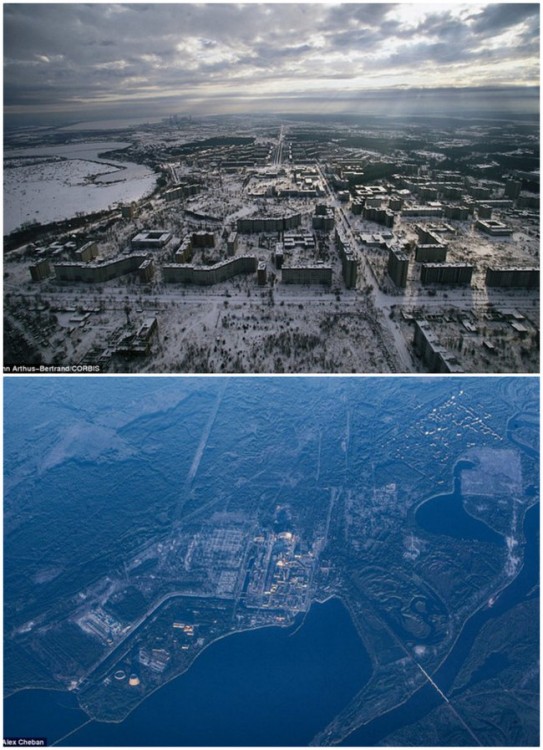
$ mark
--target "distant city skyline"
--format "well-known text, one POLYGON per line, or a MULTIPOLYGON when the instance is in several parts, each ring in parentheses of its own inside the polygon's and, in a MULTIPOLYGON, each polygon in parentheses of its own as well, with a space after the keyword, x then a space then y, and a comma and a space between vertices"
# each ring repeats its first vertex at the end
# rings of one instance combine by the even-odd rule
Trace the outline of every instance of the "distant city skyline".
POLYGON ((539 93, 539 4, 432 3, 292 4, 190 4, 8 4, 4 5, 4 112, 7 117, 39 118, 46 116, 81 118, 179 114, 234 114, 267 112, 339 114, 344 113, 449 113, 480 108, 481 112, 494 108, 521 113, 537 113, 539 93))

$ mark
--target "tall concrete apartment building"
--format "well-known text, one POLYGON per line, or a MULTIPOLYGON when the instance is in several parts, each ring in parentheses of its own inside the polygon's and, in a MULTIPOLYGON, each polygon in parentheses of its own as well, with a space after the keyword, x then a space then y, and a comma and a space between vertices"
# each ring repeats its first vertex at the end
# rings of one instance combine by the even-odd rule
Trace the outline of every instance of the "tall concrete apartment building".
POLYGON ((134 253, 102 263, 74 263, 68 262, 53 264, 57 280, 94 283, 106 282, 110 280, 139 270, 141 281, 147 281, 153 273, 153 265, 145 262, 149 260, 147 254, 138 254, 134 253))
POLYGON ((487 267, 485 282, 488 287, 506 287, 529 288, 538 288, 540 284, 540 273, 538 268, 530 267, 525 268, 519 267, 513 267, 501 268, 487 267))
POLYGON ((447 246, 435 233, 417 224, 415 228, 418 236, 418 240, 416 244, 415 257, 415 262, 445 262, 447 254, 447 246))
POLYGON ((420 356, 431 372, 438 373, 462 373, 463 369, 454 355, 442 346, 440 344, 435 334, 426 320, 415 321, 414 342, 414 346, 416 353, 420 356))
POLYGON ((283 266, 282 271, 282 281, 286 284, 320 284, 330 286, 332 282, 332 267, 324 265, 306 266, 283 266))
POLYGON ((409 264, 408 256, 400 249, 390 248, 389 251, 387 270, 388 274, 396 286, 401 288, 405 288, 407 284, 407 276, 409 264))
POLYGON ((342 262, 342 272, 344 281, 347 288, 356 288, 358 272, 358 261, 354 251, 350 244, 341 236, 337 228, 336 227, 335 236, 335 240, 341 262, 342 262))
POLYGON ((466 264, 427 263, 422 265, 421 270, 421 283, 426 284, 437 283, 442 284, 455 285, 470 284, 474 268, 473 266, 466 264))
POLYGON ((257 269, 257 260, 255 256, 241 255, 223 261, 212 266, 197 266, 190 264, 167 264, 162 267, 163 280, 168 283, 193 283, 199 285, 210 285, 221 282, 240 274, 256 273, 257 269))

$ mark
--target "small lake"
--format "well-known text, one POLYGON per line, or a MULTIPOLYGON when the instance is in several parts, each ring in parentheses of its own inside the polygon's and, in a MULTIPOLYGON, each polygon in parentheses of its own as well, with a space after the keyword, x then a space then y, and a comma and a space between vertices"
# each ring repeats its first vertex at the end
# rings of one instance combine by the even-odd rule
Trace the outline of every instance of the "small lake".
MULTIPOLYGON (((64 744, 80 746, 269 746, 307 745, 368 681, 372 671, 369 657, 354 627, 350 615, 340 600, 332 599, 323 604, 313 604, 302 626, 287 629, 271 627, 234 634, 214 643, 199 656, 189 670, 150 696, 120 724, 92 722, 68 738, 64 744)), ((31 725, 37 736, 47 736, 46 730, 40 732, 33 717, 38 716, 57 731, 49 730, 48 741, 55 741, 86 719, 80 710, 74 715, 73 696, 45 691, 24 691, 5 701, 5 732, 9 737, 23 734, 31 725)))
POLYGON ((464 508, 461 490, 461 471, 472 466, 471 462, 461 461, 456 464, 454 471, 454 488, 452 493, 435 496, 427 500, 418 507, 415 516, 417 524, 426 531, 435 534, 446 535, 458 539, 462 539, 499 544, 504 544, 503 537, 481 521, 468 514, 464 508))

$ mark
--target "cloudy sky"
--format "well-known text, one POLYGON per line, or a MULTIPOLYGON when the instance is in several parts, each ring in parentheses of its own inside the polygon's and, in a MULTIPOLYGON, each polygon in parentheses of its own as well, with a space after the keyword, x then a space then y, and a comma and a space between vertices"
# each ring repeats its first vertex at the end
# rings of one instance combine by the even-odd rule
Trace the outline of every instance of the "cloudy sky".
POLYGON ((115 115, 277 111, 356 112, 361 103, 383 99, 399 101, 409 96, 428 97, 434 90, 457 89, 452 95, 482 100, 483 91, 503 103, 514 87, 522 87, 524 97, 534 102, 534 86, 539 86, 539 4, 442 3, 438 0, 428 4, 334 3, 260 4, 4 4, 4 99, 6 115, 60 113, 82 116, 115 115))

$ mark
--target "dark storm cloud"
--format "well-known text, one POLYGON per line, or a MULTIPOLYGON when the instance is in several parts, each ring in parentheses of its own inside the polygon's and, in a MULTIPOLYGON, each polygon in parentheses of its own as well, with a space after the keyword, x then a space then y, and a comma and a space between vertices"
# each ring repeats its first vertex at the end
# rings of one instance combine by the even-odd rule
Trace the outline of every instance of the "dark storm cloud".
POLYGON ((529 19, 535 20, 539 23, 539 5, 534 3, 528 4, 522 4, 499 4, 487 6, 476 18, 473 28, 474 33, 491 34, 496 34, 514 25, 529 19))
POLYGON ((539 7, 535 4, 415 6, 376 3, 336 5, 306 4, 256 4, 234 5, 222 4, 62 4, 4 4, 4 100, 7 108, 32 105, 103 104, 137 96, 175 102, 220 98, 283 96, 288 92, 327 95, 326 80, 336 81, 338 86, 359 89, 369 79, 386 86, 468 85, 473 79, 480 83, 533 84, 538 61, 539 7), (500 63, 500 73, 485 69, 483 82, 479 68, 494 60, 500 63), (494 37, 506 34, 507 44, 493 45, 494 37))

